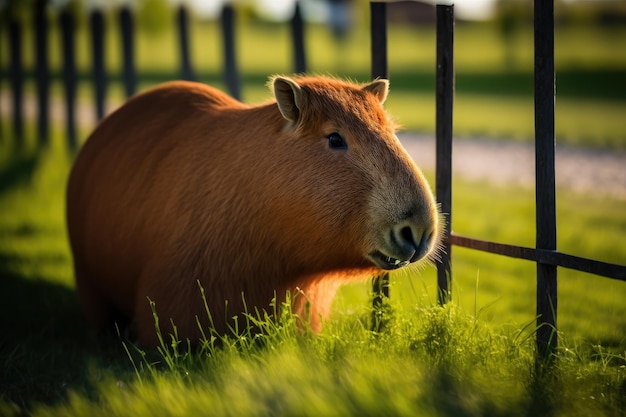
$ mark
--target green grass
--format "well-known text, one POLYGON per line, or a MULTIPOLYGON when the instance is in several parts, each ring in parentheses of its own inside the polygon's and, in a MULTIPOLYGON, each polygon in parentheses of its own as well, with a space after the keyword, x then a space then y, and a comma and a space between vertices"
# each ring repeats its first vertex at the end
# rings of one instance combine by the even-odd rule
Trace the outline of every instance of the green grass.
MULTIPOLYGON (((174 351, 167 336, 160 352, 141 353, 127 341, 97 337, 84 322, 78 306, 64 224, 64 186, 72 157, 64 148, 61 135, 55 132, 50 148, 39 151, 31 140, 20 151, 8 139, 0 144, 0 272, 4 290, 0 291, 0 415, 27 410, 35 415, 278 415, 423 415, 427 416, 620 415, 625 406, 626 368, 626 283, 559 269, 559 324, 561 347, 552 366, 534 368, 534 264, 457 248, 453 251, 453 304, 437 308, 434 269, 393 275, 386 329, 380 334, 370 332, 369 283, 345 286, 336 299, 331 318, 320 337, 297 331, 287 310, 278 323, 261 319, 262 337, 247 333, 246 329, 190 355, 183 344, 174 351)), ((533 192, 519 187, 500 187, 456 179, 454 186, 454 231, 471 236, 533 246, 533 192)), ((562 192, 558 194, 560 250, 621 264, 625 258, 623 202, 562 192)))
POLYGON ((280 322, 266 326, 265 331, 253 339, 247 332, 222 339, 223 347, 217 348, 207 347, 198 354, 190 355, 183 349, 162 345, 160 363, 155 364, 146 359, 134 378, 118 379, 108 374, 100 385, 96 401, 79 394, 71 394, 68 402, 59 406, 36 408, 35 416, 76 415, 109 416, 165 415, 298 415, 303 416, 404 415, 445 416, 604 415, 618 413, 625 402, 619 388, 626 375, 619 365, 623 359, 599 354, 592 363, 571 352, 563 351, 557 365, 535 365, 528 337, 524 333, 495 334, 450 304, 444 308, 432 307, 390 320, 383 334, 371 333, 359 321, 346 319, 332 325, 320 336, 299 333, 292 317, 285 313, 280 322))

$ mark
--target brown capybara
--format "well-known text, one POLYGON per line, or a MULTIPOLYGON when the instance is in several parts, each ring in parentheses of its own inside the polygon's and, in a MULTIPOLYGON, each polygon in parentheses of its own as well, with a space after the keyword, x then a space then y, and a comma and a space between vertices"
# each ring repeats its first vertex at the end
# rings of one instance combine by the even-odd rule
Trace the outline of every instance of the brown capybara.
POLYGON ((215 330, 226 333, 232 317, 246 309, 267 308, 275 294, 298 293, 293 308, 299 315, 309 311, 312 328, 318 330, 340 283, 393 270, 434 254, 439 240, 439 215, 433 195, 423 175, 398 141, 394 124, 382 105, 389 91, 386 79, 360 85, 326 77, 274 77, 270 83, 276 99, 256 106, 248 106, 207 85, 189 82, 168 82, 136 96, 100 123, 78 154, 70 176, 67 193, 67 220, 79 297, 86 316, 99 327, 124 318, 135 326, 141 344, 156 345, 155 323, 149 301, 154 301, 163 333, 172 332, 171 323, 175 323, 179 337, 197 341, 201 336, 200 326, 210 325, 199 286, 203 287, 215 330))

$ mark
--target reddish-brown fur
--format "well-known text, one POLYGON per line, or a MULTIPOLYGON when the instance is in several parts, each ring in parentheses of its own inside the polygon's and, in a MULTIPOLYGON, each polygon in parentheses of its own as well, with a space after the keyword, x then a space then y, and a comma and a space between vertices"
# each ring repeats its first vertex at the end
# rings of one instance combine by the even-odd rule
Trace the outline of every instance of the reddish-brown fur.
POLYGON ((248 308, 267 308, 274 294, 302 291, 293 308, 303 314, 306 300, 311 302, 311 323, 316 330, 328 310, 338 284, 348 279, 362 278, 418 260, 432 252, 438 241, 438 214, 432 194, 423 176, 395 137, 395 127, 383 107, 388 85, 381 80, 363 86, 325 77, 277 77, 272 81, 277 100, 254 106, 246 105, 209 86, 187 82, 169 82, 132 98, 96 128, 76 159, 68 184, 67 217, 79 296, 86 315, 99 327, 124 318, 134 323, 141 341, 149 346, 158 343, 148 299, 154 300, 162 331, 171 332, 170 319, 176 324, 180 337, 196 340, 200 337, 196 316, 203 326, 208 326, 198 280, 204 289, 215 327, 223 333, 230 318, 243 310, 242 292, 248 308), (347 149, 331 149, 328 135, 338 131, 347 141, 347 149))

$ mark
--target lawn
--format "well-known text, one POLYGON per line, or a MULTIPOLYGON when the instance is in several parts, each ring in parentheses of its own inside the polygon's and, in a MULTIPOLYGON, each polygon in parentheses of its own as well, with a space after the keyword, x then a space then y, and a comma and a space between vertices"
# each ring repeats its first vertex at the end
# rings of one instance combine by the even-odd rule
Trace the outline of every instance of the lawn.
MULTIPOLYGON (((386 311, 387 325, 381 333, 370 332, 370 292, 368 282, 347 286, 338 295, 331 318, 320 337, 298 332, 288 311, 277 324, 261 318, 261 337, 243 331, 190 354, 183 344, 173 349, 167 334, 161 352, 140 352, 127 339, 99 339, 82 319, 76 297, 65 230, 63 193, 71 156, 62 143, 63 136, 55 131, 51 147, 37 152, 32 140, 20 151, 9 141, 2 142, 0 168, 0 204, 3 214, 0 220, 0 275, 4 284, 0 297, 0 393, 0 415, 27 409, 35 415, 201 415, 209 410, 211 415, 376 415, 383 413, 398 415, 619 415, 625 404, 626 366, 626 284, 560 269, 559 314, 561 346, 551 365, 534 364, 534 264, 455 248, 453 255, 453 303, 442 309, 436 305, 434 268, 393 274, 390 300, 386 311)), ((456 179, 453 228, 462 234, 532 246, 533 194, 524 188, 498 187, 456 179)), ((623 201, 604 199, 595 202, 582 195, 559 192, 560 248, 565 251, 613 262, 625 260, 623 201)))

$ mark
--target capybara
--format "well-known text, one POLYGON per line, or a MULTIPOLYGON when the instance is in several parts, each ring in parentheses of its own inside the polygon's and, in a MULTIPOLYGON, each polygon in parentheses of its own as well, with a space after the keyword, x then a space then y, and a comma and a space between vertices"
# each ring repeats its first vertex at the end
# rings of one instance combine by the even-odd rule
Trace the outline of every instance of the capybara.
POLYGON ((308 313, 312 328, 318 331, 340 282, 369 277, 433 256, 439 244, 439 214, 430 187, 395 135, 396 126, 382 105, 388 94, 388 81, 380 79, 361 85, 328 77, 313 76, 275 77, 269 80, 275 99, 255 106, 246 105, 209 86, 191 82, 168 82, 137 95, 101 122, 83 146, 74 163, 67 188, 67 221, 79 297, 86 316, 97 326, 105 327, 115 321, 125 321, 135 326, 140 343, 153 346, 158 342, 150 300, 154 301, 162 332, 171 333, 173 322, 180 337, 196 342, 201 336, 200 326, 210 325, 200 286, 204 292, 215 330, 224 334, 234 315, 253 308, 267 309, 276 294, 280 300, 289 292, 296 294, 293 308, 296 314, 308 313))

